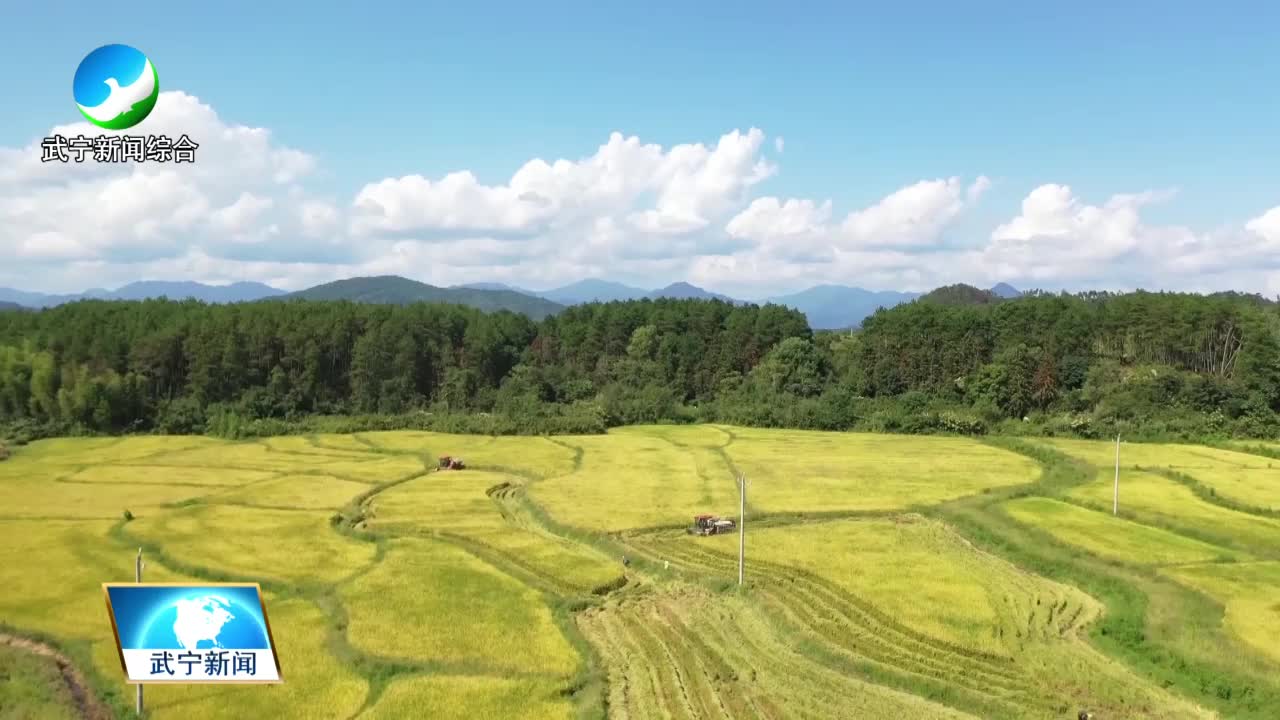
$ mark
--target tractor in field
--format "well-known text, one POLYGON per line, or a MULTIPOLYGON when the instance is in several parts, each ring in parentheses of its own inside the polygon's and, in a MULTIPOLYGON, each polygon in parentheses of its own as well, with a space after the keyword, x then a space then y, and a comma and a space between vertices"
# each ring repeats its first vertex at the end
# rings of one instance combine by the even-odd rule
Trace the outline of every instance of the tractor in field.
POLYGON ((734 520, 721 518, 713 515, 699 515, 694 517, 693 525, 689 528, 688 533, 698 535, 707 536, 726 533, 733 530, 736 526, 734 520))
POLYGON ((449 456, 440 456, 439 461, 438 470, 460 470, 466 468, 462 458, 460 458, 449 456))

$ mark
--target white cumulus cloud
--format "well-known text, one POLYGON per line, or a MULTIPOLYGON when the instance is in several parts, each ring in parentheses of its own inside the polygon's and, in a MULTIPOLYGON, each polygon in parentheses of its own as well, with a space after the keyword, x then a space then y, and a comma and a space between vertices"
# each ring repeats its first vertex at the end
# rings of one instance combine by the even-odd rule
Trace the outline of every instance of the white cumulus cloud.
POLYGON ((700 144, 677 145, 667 149, 616 133, 591 156, 576 161, 531 159, 503 185, 483 185, 470 171, 453 172, 436 181, 417 175, 387 179, 364 186, 355 197, 352 229, 355 234, 464 232, 533 234, 588 227, 604 216, 621 220, 640 234, 663 235, 684 234, 705 228, 744 200, 746 190, 773 174, 775 168, 758 156, 765 134, 755 128, 745 132, 734 131, 723 136, 713 148, 700 144))
POLYGON ((1267 242, 1271 247, 1280 251, 1280 205, 1255 218, 1246 223, 1245 228, 1267 242))
MULTIPOLYGON (((302 150, 282 145, 269 130, 229 122, 193 95, 165 91, 149 119, 131 134, 187 135, 200 144, 195 164, 41 163, 38 138, 0 146, 0 275, 0 285, 59 292, 121 285, 138 279, 255 280, 293 289, 346 276, 395 273, 442 285, 492 280, 538 289, 599 275, 654 287, 683 279, 751 299, 824 282, 919 291, 956 281, 983 285, 1005 280, 1021 287, 1155 287, 1280 292, 1280 206, 1224 227, 1199 229, 1150 222, 1149 208, 1172 197, 1168 192, 1144 191, 1091 200, 1075 188, 1052 183, 1029 189, 1018 207, 1005 208, 1005 220, 975 228, 975 207, 990 203, 990 179, 926 176, 854 207, 839 207, 830 200, 772 195, 761 191, 778 172, 762 129, 730 130, 719 137, 664 146, 616 131, 578 159, 527 159, 504 180, 485 182, 465 168, 432 176, 372 177, 349 196, 320 196, 310 189, 320 159, 302 150)), ((102 132, 82 122, 51 128, 50 134, 98 136, 102 132)), ((773 137, 773 158, 783 154, 784 140, 773 137)))
POLYGON ((842 234, 858 245, 873 246, 923 246, 935 244, 943 231, 966 207, 979 199, 989 184, 987 177, 980 177, 966 189, 959 177, 922 181, 901 189, 887 196, 873 206, 850 214, 841 225, 842 234))

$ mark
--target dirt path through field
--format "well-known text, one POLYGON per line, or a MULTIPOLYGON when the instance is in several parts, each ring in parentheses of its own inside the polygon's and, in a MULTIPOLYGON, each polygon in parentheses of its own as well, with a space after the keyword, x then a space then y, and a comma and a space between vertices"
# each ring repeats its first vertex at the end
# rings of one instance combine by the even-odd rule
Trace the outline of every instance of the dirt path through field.
POLYGON ((56 664, 64 682, 73 699, 79 715, 86 720, 110 720, 112 716, 89 687, 83 676, 70 659, 50 646, 26 638, 0 633, 0 643, 18 649, 52 659, 56 664))

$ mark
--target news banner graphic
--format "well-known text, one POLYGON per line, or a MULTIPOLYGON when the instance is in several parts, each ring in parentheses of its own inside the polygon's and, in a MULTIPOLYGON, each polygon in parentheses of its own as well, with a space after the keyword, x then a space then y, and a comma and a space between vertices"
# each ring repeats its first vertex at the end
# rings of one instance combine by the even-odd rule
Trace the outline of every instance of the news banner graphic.
MULTIPOLYGON (((73 77, 73 94, 76 105, 83 117, 98 128, 110 131, 128 130, 138 125, 151 114, 159 96, 158 73, 148 57, 132 46, 111 44, 97 48, 82 59, 73 77)), ((81 134, 73 137, 55 135, 44 138, 41 144, 42 162, 82 163, 89 160, 101 163, 155 162, 160 163, 194 162, 198 144, 185 134, 175 139, 162 135, 99 135, 93 138, 81 134)))
POLYGON ((169 683, 279 683, 283 681, 259 585, 251 583, 222 584, 104 583, 103 587, 121 661, 128 682, 132 684, 169 683))

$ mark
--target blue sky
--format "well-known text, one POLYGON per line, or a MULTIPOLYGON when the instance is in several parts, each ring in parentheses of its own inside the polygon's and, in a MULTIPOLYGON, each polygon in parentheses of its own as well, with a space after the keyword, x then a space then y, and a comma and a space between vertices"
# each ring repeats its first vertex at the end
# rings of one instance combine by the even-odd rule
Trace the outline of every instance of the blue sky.
POLYGON ((307 191, 345 205, 367 183, 416 173, 432 178, 467 168, 485 185, 499 185, 530 158, 575 160, 591 155, 615 130, 661 146, 715 141, 725 132, 753 127, 786 141, 774 174, 752 194, 830 200, 837 219, 922 179, 989 177, 992 189, 946 231, 977 243, 1018 213, 1020 200, 1042 183, 1066 184, 1083 203, 1103 204, 1114 194, 1176 188, 1176 199, 1143 209, 1143 222, 1212 231, 1241 225, 1280 203, 1280 43, 1280 8, 1274 3, 1161 3, 1138 0, 1121 3, 940 2, 936 3, 470 3, 131 3, 127 13, 28 3, 6 11, 7 26, 48 29, 6 34, 7 96, 18 101, 0 122, 0 146, 19 147, 78 116, 70 95, 70 76, 83 53, 108 41, 132 44, 147 53, 159 71, 162 90, 181 90, 210 105, 226 123, 269 128, 274 142, 309 153, 317 163, 307 191))

